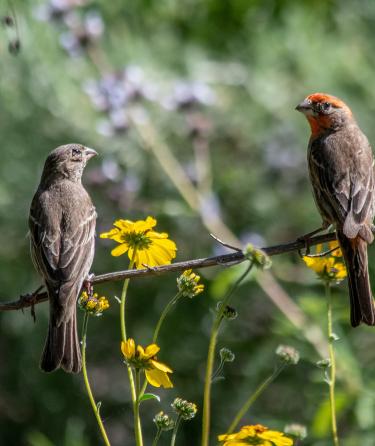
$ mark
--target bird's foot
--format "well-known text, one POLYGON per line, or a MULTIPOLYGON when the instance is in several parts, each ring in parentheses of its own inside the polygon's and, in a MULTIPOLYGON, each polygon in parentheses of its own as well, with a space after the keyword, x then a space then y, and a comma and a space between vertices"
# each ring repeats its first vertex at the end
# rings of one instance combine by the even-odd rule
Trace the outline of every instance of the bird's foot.
POLYGON ((83 289, 85 289, 89 297, 92 297, 93 295, 93 287, 92 282, 95 276, 93 273, 92 273, 87 276, 83 283, 83 289))
POLYGON ((299 249, 298 252, 300 256, 300 257, 309 256, 310 254, 311 240, 313 236, 329 228, 329 225, 325 224, 323 224, 320 228, 298 237, 296 241, 299 242, 303 242, 304 244, 305 253, 302 253, 302 249, 299 249))
POLYGON ((148 271, 152 272, 156 272, 157 270, 157 268, 156 267, 152 267, 146 264, 142 264, 142 266, 144 266, 148 271))
MULTIPOLYGON (((30 306, 30 310, 34 323, 36 322, 35 304, 37 303, 37 296, 40 291, 44 288, 44 285, 40 285, 34 292, 25 294, 20 296, 22 303, 25 303, 25 306, 30 306)), ((23 312, 23 308, 22 306, 22 310, 23 312)))

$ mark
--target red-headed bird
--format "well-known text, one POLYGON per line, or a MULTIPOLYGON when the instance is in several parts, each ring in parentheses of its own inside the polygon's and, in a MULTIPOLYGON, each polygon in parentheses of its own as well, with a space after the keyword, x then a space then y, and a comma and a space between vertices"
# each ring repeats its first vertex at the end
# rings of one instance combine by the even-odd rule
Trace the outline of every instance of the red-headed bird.
POLYGON ((342 100, 328 94, 316 93, 310 95, 295 108, 305 115, 311 127, 311 134, 308 147, 308 165, 315 201, 323 221, 323 228, 333 225, 336 229, 337 237, 342 250, 348 274, 352 326, 357 326, 362 322, 375 326, 375 313, 368 272, 367 245, 373 242, 372 223, 374 216, 374 161, 371 147, 368 140, 359 127, 350 109, 342 100))
POLYGON ((78 144, 68 144, 57 148, 50 153, 46 160, 40 183, 32 201, 29 218, 31 254, 34 265, 43 278, 48 293, 50 310, 49 328, 40 366, 43 371, 50 372, 60 367, 66 371, 77 373, 81 368, 81 356, 76 324, 76 304, 78 295, 91 267, 94 255, 96 212, 89 196, 81 182, 82 173, 88 160, 97 154, 95 151, 78 144))

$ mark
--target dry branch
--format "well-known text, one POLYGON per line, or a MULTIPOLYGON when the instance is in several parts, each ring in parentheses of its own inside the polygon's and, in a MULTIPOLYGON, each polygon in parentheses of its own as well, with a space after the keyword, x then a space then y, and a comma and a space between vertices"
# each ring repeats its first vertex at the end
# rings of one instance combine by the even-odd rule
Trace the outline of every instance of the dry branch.
MULTIPOLYGON (((166 273, 183 271, 187 269, 195 269, 241 263, 246 259, 242 251, 235 251, 237 252, 213 257, 178 262, 168 265, 138 270, 135 269, 102 274, 91 278, 91 284, 94 285, 107 282, 123 280, 126 278, 144 277, 165 274, 166 273)), ((40 292, 42 293, 22 295, 18 300, 9 302, 0 303, 0 311, 9 311, 23 309, 40 303, 48 300, 47 292, 40 292)), ((306 244, 304 240, 298 239, 292 242, 261 248, 267 255, 272 256, 297 251, 304 249, 306 244)), ((331 241, 336 239, 336 235, 334 232, 314 237, 309 240, 309 246, 313 246, 320 243, 331 241)))

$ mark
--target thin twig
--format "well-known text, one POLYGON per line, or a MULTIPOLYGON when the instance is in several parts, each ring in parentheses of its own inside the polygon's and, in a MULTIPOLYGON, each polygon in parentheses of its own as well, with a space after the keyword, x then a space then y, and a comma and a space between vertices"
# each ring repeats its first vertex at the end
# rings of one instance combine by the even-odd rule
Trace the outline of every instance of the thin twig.
MULTIPOLYGON (((107 273, 91 277, 91 284, 95 285, 108 282, 123 280, 127 278, 140 278, 191 269, 203 268, 215 266, 221 266, 233 263, 239 263, 245 260, 244 254, 240 251, 232 253, 206 258, 196 259, 173 263, 173 264, 139 270, 135 269, 107 273)), ((0 311, 11 311, 29 307, 48 300, 47 292, 23 295, 17 300, 8 302, 0 303, 0 311)), ((297 251, 305 247, 305 243, 303 240, 297 240, 292 242, 261 248, 267 255, 272 256, 297 251)), ((337 235, 333 232, 317 236, 309 240, 309 245, 312 246, 322 243, 335 240, 337 235)))

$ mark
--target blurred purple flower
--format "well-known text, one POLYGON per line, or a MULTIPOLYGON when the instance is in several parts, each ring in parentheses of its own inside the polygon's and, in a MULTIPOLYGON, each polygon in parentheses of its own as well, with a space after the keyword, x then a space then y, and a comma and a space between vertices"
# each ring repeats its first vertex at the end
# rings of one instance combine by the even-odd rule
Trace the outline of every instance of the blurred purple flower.
POLYGON ((189 82, 180 80, 175 83, 172 95, 166 97, 162 102, 163 107, 170 110, 181 109, 189 109, 195 106, 207 106, 215 104, 216 98, 214 92, 207 84, 200 82, 189 82))
POLYGON ((37 7, 34 12, 36 18, 42 21, 60 20, 64 19, 64 16, 75 8, 86 5, 90 0, 50 0, 45 4, 37 7))

